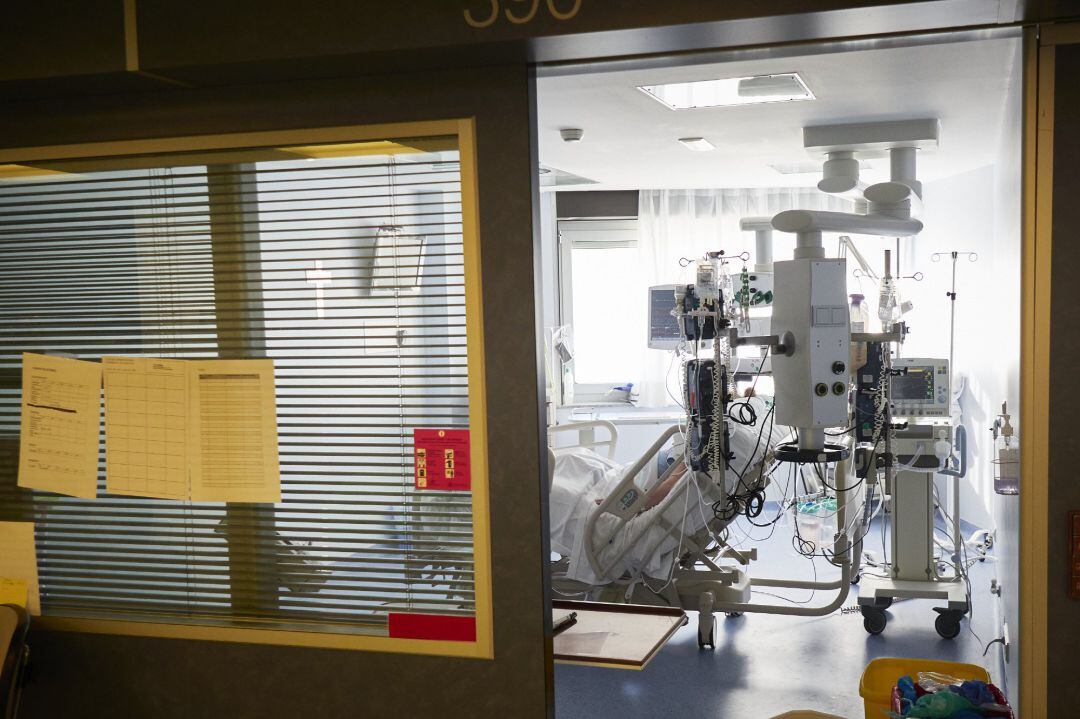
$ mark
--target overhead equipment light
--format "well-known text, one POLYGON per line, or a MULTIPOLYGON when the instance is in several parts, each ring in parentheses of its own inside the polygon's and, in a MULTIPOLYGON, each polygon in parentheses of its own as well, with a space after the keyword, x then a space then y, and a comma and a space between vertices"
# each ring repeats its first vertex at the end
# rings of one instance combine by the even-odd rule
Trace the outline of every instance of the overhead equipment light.
POLYGON ((816 98, 797 72, 780 74, 641 86, 637 88, 670 109, 677 110, 807 100, 816 98))
POLYGON ((680 138, 678 141, 691 150, 699 152, 706 152, 715 150, 715 146, 706 139, 699 137, 693 137, 689 138, 680 138))

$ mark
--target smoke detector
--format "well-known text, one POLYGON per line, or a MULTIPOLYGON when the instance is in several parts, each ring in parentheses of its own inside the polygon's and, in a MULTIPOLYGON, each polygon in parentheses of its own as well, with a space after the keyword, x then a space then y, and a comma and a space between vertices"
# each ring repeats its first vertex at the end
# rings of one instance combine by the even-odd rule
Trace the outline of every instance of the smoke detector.
POLYGON ((571 143, 578 142, 583 138, 584 130, 579 128, 560 128, 560 135, 564 142, 571 143))

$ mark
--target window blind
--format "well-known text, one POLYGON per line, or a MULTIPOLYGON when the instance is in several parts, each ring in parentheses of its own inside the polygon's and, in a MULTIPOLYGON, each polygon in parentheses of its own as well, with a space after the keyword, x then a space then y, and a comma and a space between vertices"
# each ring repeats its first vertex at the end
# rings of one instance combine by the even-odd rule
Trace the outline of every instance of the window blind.
POLYGON ((389 612, 425 612, 469 616, 474 613, 472 505, 469 491, 414 490, 412 435, 415 428, 469 428, 460 166, 454 137, 63 164, 36 168, 41 173, 0 182, 0 519, 34 521, 45 614, 155 620, 164 615, 213 624, 261 620, 365 633, 385 633, 389 612), (102 441, 98 500, 88 501, 16 488, 21 358, 23 351, 66 353, 84 360, 113 354, 173 357, 270 358, 275 362, 282 502, 274 505, 204 504, 106 495, 102 441))

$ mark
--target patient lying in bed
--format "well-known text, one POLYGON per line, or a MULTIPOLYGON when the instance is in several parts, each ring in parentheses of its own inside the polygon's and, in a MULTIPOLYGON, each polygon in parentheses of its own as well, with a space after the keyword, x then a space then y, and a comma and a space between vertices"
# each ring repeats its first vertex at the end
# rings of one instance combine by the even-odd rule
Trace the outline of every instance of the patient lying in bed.
MULTIPOLYGON (((666 581, 680 546, 680 538, 697 534, 713 516, 711 504, 721 497, 718 490, 713 493, 699 491, 691 476, 684 479, 685 466, 678 466, 652 495, 644 510, 615 532, 620 520, 612 514, 602 514, 594 529, 600 540, 613 534, 610 542, 598 553, 601 562, 619 555, 627 546, 631 547, 605 578, 598 578, 589 564, 585 551, 585 526, 591 512, 616 486, 633 463, 621 465, 588 449, 555 450, 555 465, 550 497, 551 550, 569 559, 565 578, 592 585, 611 580, 628 573, 666 581), (684 481, 691 485, 662 509, 656 505, 684 481), (667 523, 677 529, 671 534, 656 521, 661 510, 667 523)), ((730 431, 731 448, 736 457, 731 463, 749 481, 757 478, 763 461, 779 441, 781 433, 774 430, 772 440, 768 442, 768 429, 758 442, 758 428, 732 424, 730 431)), ((654 462, 651 469, 643 470, 636 480, 637 487, 652 488, 658 481, 654 462)), ((727 482, 729 489, 738 481, 736 473, 729 468, 727 482)))

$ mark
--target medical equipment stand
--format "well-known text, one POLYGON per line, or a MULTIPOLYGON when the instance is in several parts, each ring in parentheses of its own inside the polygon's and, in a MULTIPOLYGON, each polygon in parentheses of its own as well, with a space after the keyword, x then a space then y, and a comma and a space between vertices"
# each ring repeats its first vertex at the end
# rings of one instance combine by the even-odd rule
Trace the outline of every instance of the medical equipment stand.
MULTIPOLYGON (((951 475, 957 486, 966 472, 966 441, 959 427, 961 466, 959 470, 911 468, 896 470, 897 457, 892 442, 893 427, 891 381, 884 406, 886 479, 892 493, 891 548, 890 577, 881 577, 864 574, 857 597, 866 631, 872 635, 880 634, 886 627, 888 619, 886 612, 896 598, 946 599, 947 606, 936 608, 935 629, 942 638, 952 639, 960 634, 962 617, 969 611, 967 586, 960 570, 960 547, 956 544, 955 577, 944 579, 938 577, 934 553, 935 511, 934 477, 936 473, 951 475)), ((891 352, 884 351, 885 377, 892 377, 891 352)))
POLYGON ((892 474, 892 517, 890 578, 864 575, 860 588, 858 600, 864 619, 864 627, 871 634, 881 634, 887 623, 886 610, 895 598, 925 598, 946 600, 948 606, 934 609, 939 615, 935 623, 936 630, 943 638, 952 639, 960 633, 960 621, 969 609, 966 585, 959 575, 949 579, 938 579, 934 554, 934 472, 904 470, 892 474))
MULTIPOLYGON (((965 255, 969 262, 978 262, 978 256, 976 252, 954 250, 949 252, 940 252, 931 254, 931 261, 939 262, 942 257, 949 256, 951 260, 951 284, 950 289, 946 294, 950 300, 949 359, 949 369, 950 373, 954 372, 955 326, 957 291, 957 270, 958 256, 965 255)), ((962 556, 963 539, 961 535, 960 518, 960 485, 959 481, 961 477, 956 476, 953 483, 950 510, 952 518, 952 528, 954 544, 954 553, 952 558, 955 566, 959 566, 962 556)), ((950 375, 950 390, 956 385, 950 375)))

